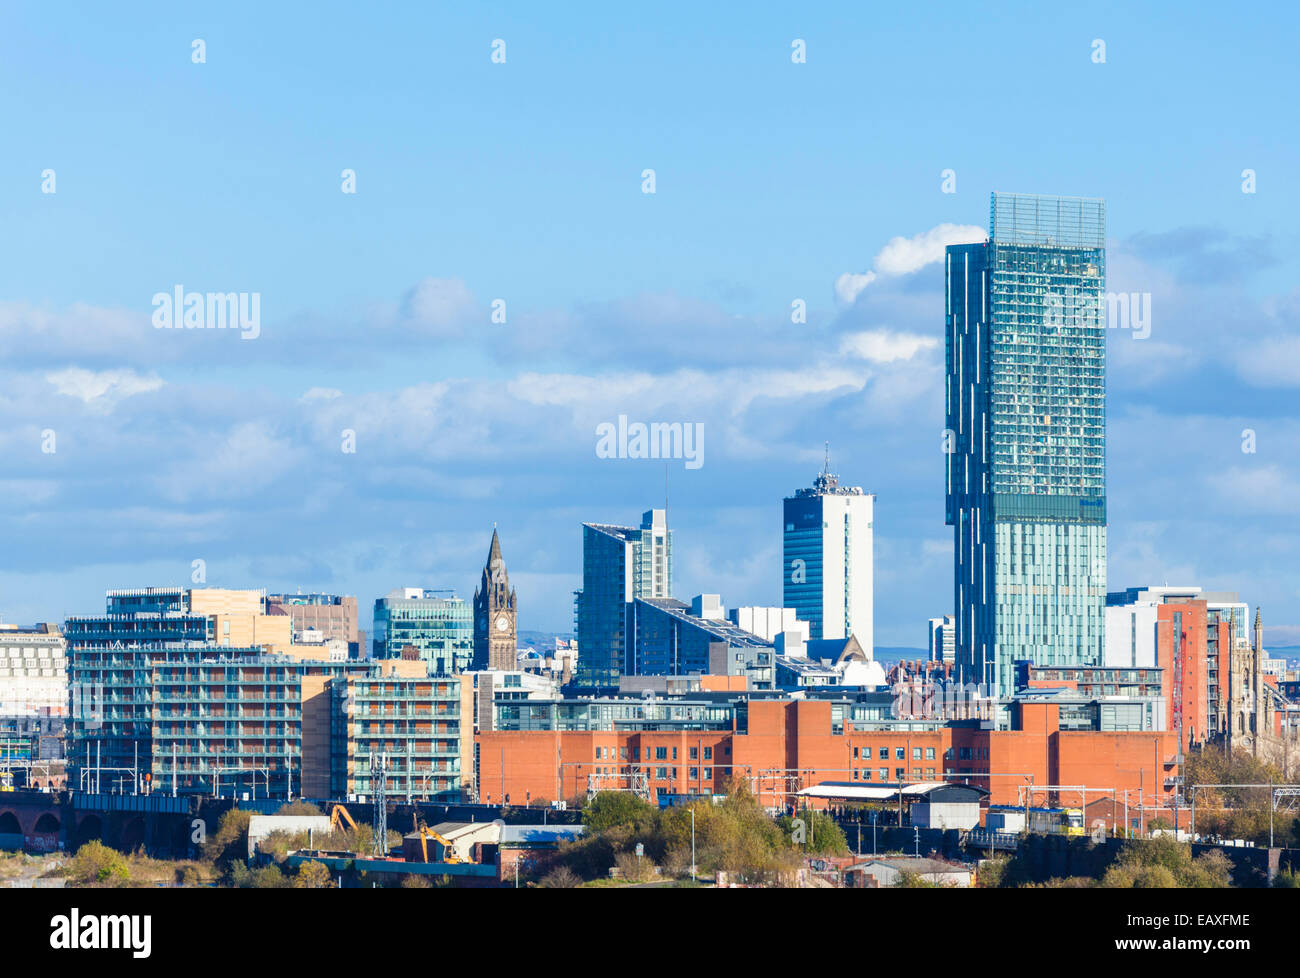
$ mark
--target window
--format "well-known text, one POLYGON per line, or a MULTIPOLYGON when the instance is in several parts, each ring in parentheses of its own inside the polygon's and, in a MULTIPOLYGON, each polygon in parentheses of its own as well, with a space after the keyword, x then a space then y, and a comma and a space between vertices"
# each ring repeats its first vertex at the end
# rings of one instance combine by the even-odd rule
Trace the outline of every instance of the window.
POLYGON ((707 767, 703 769, 703 779, 707 781, 712 780, 712 769, 707 767))
POLYGON ((889 772, 887 768, 878 768, 879 778, 882 781, 888 781, 889 776, 889 772))
POLYGON ((655 760, 667 760, 667 747, 655 747, 655 760))
POLYGON ((925 750, 925 760, 935 760, 936 756, 936 751, 934 747, 927 747, 925 750))
POLYGON ((922 760, 922 750, 919 746, 912 749, 912 760, 922 760))
POLYGON ((698 759, 698 747, 690 747, 689 750, 689 759, 694 760, 698 759))
POLYGON ((706 760, 712 760, 712 747, 706 746, 703 751, 703 758, 706 760))
POLYGON ((853 751, 853 756, 854 760, 859 759, 859 748, 854 746, 853 751))
POLYGON ((675 760, 678 758, 678 748, 673 746, 672 751, 672 759, 675 760))
POLYGON ((895 768, 895 776, 896 780, 901 781, 905 780, 906 776, 906 768, 895 768))
POLYGON ((667 767, 656 767, 656 779, 661 780, 667 780, 667 767))
POLYGON ((905 748, 899 747, 895 749, 895 760, 904 760, 906 755, 905 752, 905 748))
POLYGON ((888 752, 888 748, 882 746, 879 750, 878 755, 879 759, 888 759, 889 755, 888 752))
POLYGON ((698 768, 692 766, 689 770, 689 779, 693 781, 698 780, 698 768))

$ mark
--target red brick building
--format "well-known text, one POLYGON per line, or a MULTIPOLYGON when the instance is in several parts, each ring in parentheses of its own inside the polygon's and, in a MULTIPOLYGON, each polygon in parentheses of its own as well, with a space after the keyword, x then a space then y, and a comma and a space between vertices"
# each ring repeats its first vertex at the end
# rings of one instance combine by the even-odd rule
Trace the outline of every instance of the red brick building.
POLYGON ((725 730, 518 730, 478 734, 480 801, 513 805, 584 798, 591 787, 642 787, 649 796, 721 793, 733 777, 747 782, 767 807, 786 807, 799 789, 828 781, 872 783, 918 782, 966 777, 990 791, 991 804, 1022 804, 1025 789, 1034 788, 1036 805, 1044 802, 1043 785, 1072 786, 1051 798, 1054 804, 1077 807, 1102 794, 1140 794, 1154 803, 1168 802, 1175 792, 1177 741, 1175 732, 1107 732, 1059 729, 1059 705, 1045 701, 1017 704, 1014 730, 987 730, 974 723, 947 726, 914 724, 929 729, 854 729, 852 721, 836 721, 832 700, 770 700, 745 703, 743 728, 738 720, 725 730))

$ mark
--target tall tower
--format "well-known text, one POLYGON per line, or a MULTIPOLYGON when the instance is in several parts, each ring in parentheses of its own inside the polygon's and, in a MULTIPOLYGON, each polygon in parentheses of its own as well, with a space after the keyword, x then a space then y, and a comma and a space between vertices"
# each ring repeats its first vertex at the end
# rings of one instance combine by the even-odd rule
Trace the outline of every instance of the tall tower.
POLYGON ((502 557, 497 530, 494 526, 490 548, 479 586, 474 593, 473 608, 475 621, 474 644, 474 668, 508 671, 517 669, 517 601, 515 591, 510 587, 505 563, 502 557))
POLYGON ((620 675, 638 675, 635 653, 635 599, 672 597, 673 554, 673 532, 666 525, 666 510, 652 509, 643 513, 640 528, 608 524, 583 523, 583 587, 576 593, 575 614, 579 647, 579 683, 592 686, 617 686, 620 675))
POLYGON ((874 647, 873 620, 873 513, 875 496, 857 487, 840 486, 838 477, 830 472, 828 451, 824 470, 814 480, 811 488, 801 489, 783 501, 783 607, 794 608, 798 619, 809 621, 810 639, 843 639, 854 635, 869 655, 874 647))
POLYGON ((990 240, 946 248, 946 520, 954 529, 958 675, 966 682, 986 683, 997 696, 1011 696, 1017 659, 1044 665, 1091 665, 1103 661, 1106 573, 1105 417, 1105 206, 1103 200, 994 193, 991 201, 990 240))

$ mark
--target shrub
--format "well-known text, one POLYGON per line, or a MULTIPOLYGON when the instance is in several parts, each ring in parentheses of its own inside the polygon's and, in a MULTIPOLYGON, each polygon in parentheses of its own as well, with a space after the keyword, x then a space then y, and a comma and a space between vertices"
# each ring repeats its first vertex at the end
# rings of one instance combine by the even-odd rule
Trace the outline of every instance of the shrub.
POLYGON ((562 866, 548 873, 541 881, 539 885, 544 888, 574 888, 580 885, 581 880, 576 873, 566 867, 562 866))
POLYGON ((93 841, 85 844, 77 851, 72 862, 70 878, 79 883, 115 886, 126 884, 130 881, 129 863, 124 855, 98 841, 93 841))

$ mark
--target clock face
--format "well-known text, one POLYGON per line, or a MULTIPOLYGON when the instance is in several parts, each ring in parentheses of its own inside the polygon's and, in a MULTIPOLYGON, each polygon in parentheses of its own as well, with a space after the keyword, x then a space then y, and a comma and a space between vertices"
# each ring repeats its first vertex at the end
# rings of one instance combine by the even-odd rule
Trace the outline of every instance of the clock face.
POLYGON ((496 629, 500 632, 504 632, 508 630, 509 626, 509 620, 505 615, 501 615, 496 620, 496 629))

